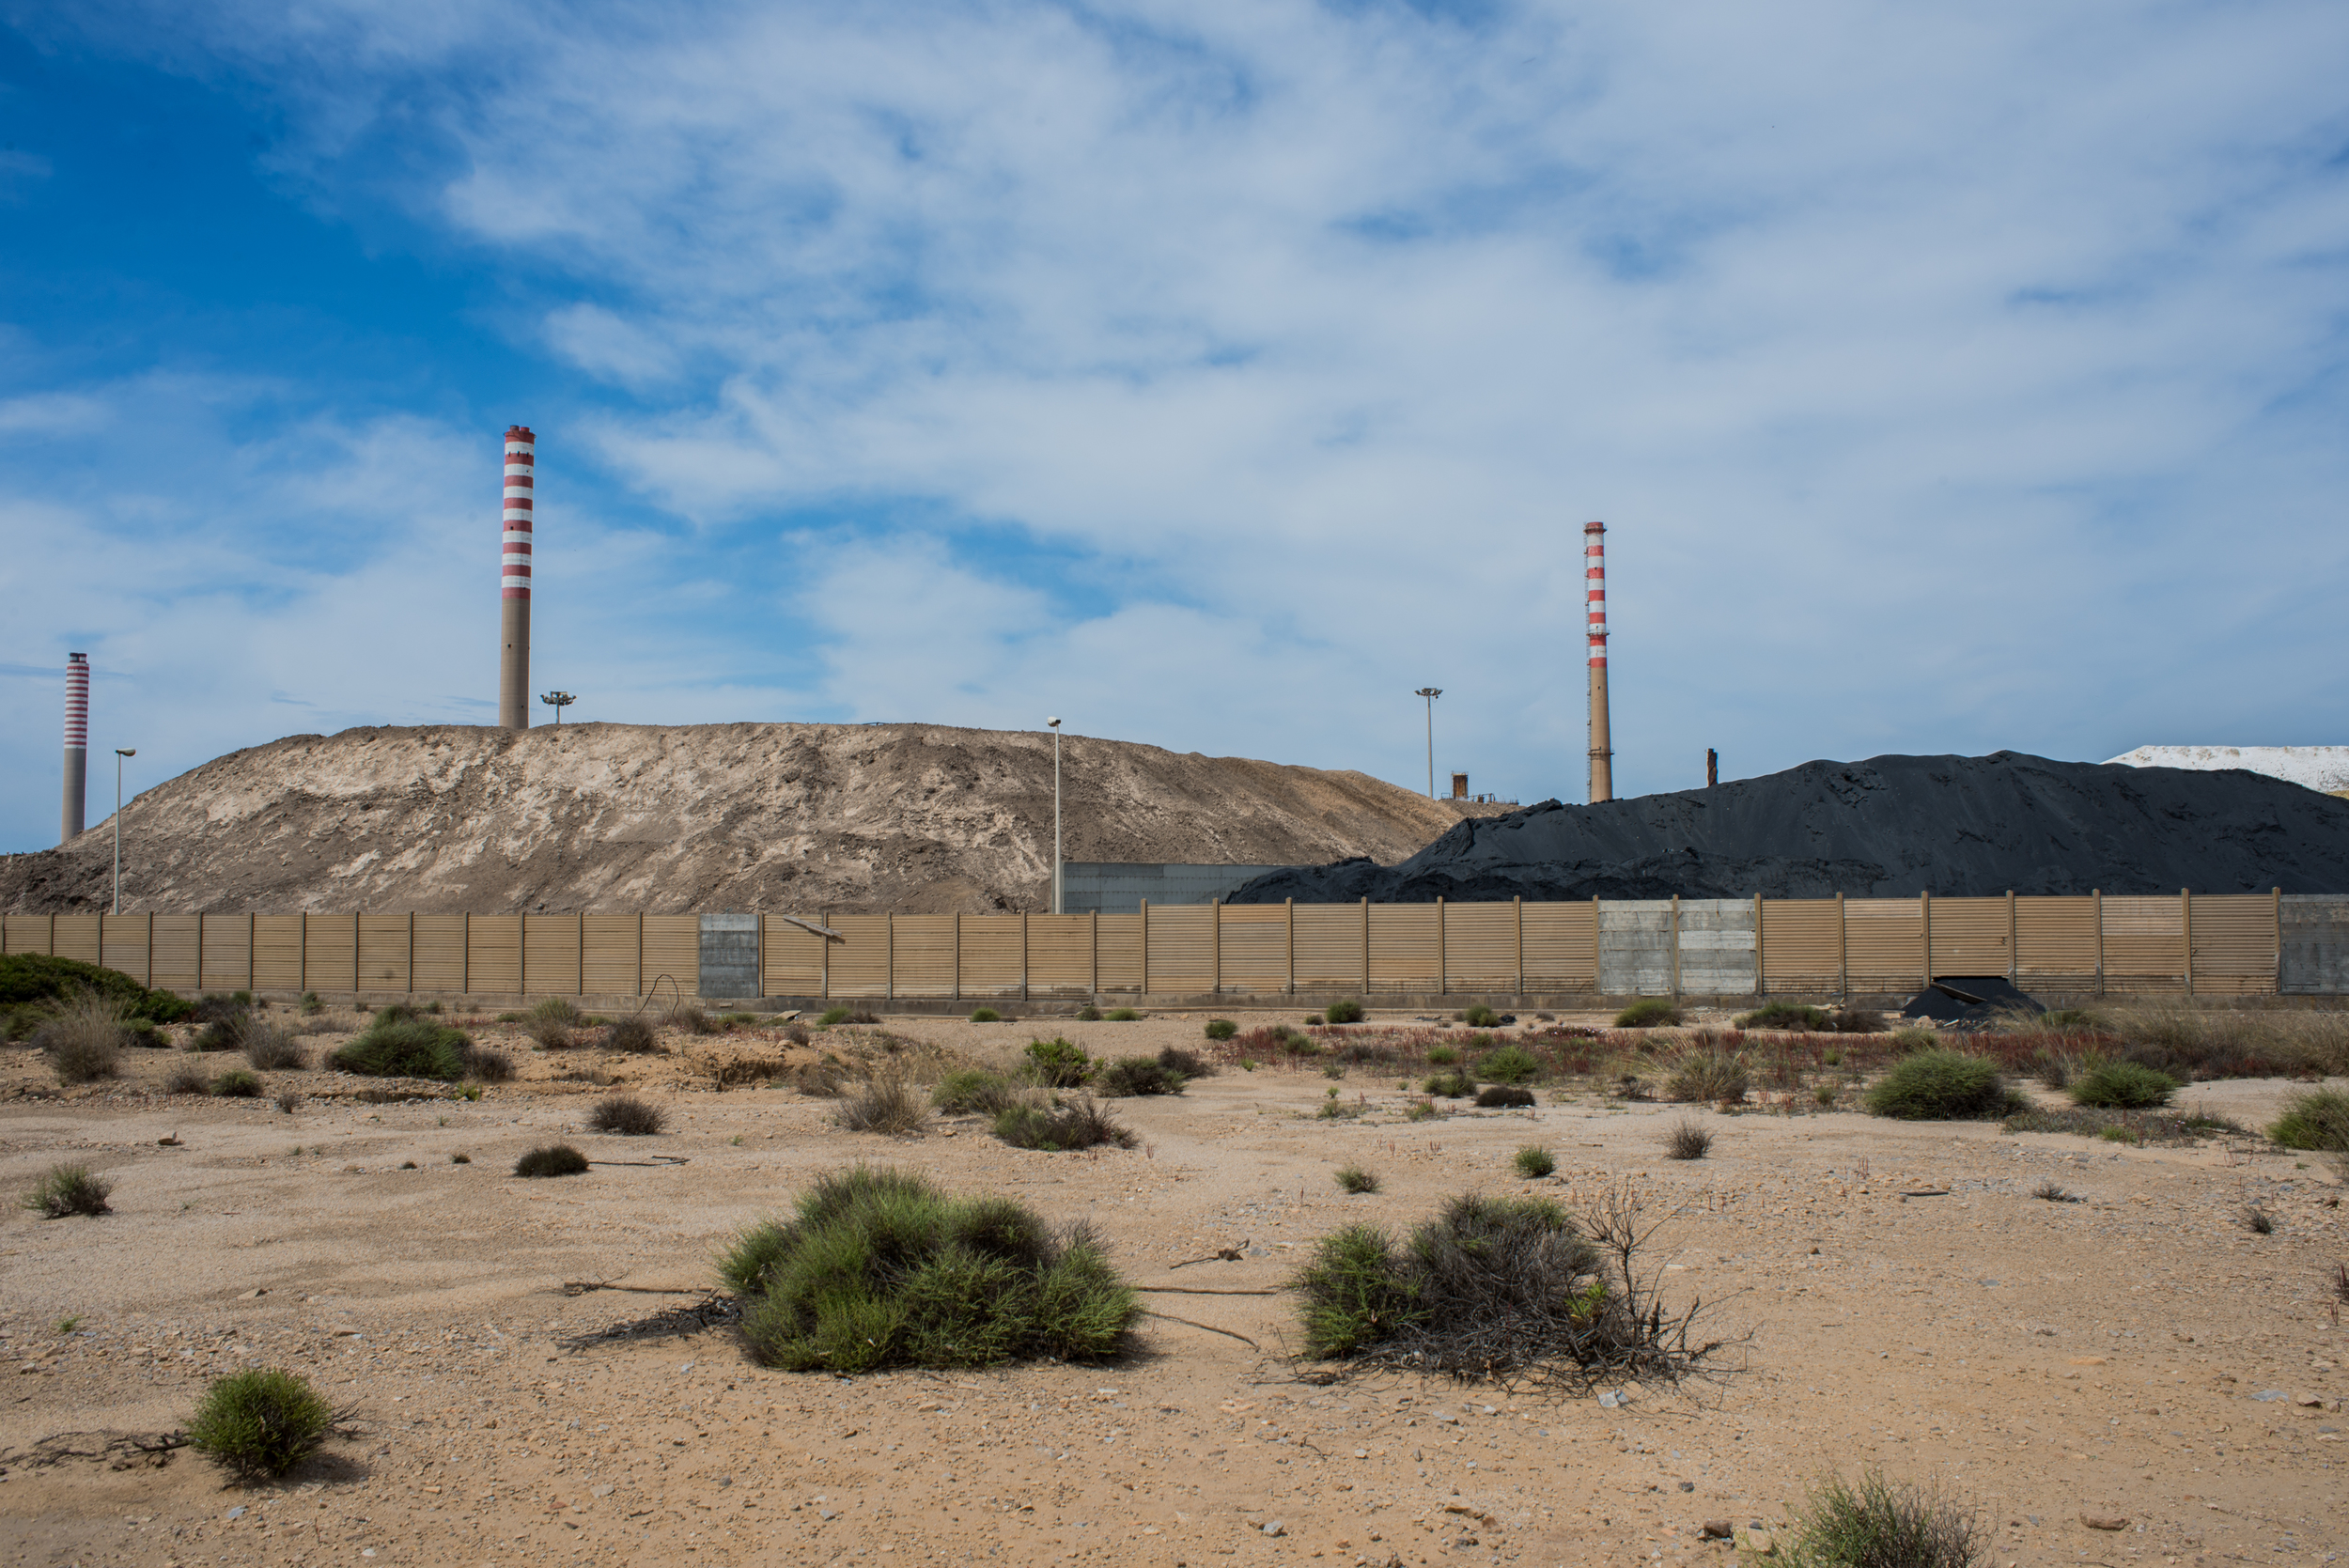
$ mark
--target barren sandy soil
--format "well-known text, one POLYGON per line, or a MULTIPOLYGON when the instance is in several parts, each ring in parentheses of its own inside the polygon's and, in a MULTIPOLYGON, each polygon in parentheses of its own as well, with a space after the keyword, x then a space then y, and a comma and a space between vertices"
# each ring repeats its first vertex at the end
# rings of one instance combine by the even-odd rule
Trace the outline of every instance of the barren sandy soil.
MULTIPOLYGON (((2247 1139, 2144 1149, 1975 1126, 1894 1125, 1849 1113, 1700 1115, 1719 1136, 1704 1162, 1662 1161, 1657 1140, 1679 1109, 1596 1099, 1406 1124, 1395 1081, 1355 1071, 1338 1088, 1373 1105, 1359 1120, 1314 1120, 1328 1083, 1316 1069, 1224 1073, 1174 1098, 1118 1102, 1143 1145, 1082 1157, 1011 1151, 969 1120, 900 1141, 833 1129, 831 1103, 779 1087, 715 1093, 684 1058, 621 1060, 671 1113, 673 1131, 634 1141, 580 1132, 592 1087, 549 1079, 583 1058, 534 1057, 524 1079, 474 1103, 170 1099, 151 1092, 179 1055, 139 1051, 124 1083, 80 1097, 24 1097, 49 1080, 24 1050, 0 1060, 0 1176, 18 1188, 58 1159, 87 1159, 116 1183, 110 1217, 0 1221, 8 1398, 0 1418, 0 1552, 8 1563, 1043 1562, 1688 1562, 1732 1552, 1697 1537, 1704 1520, 1776 1524, 1827 1469, 1940 1484, 1985 1510, 2000 1563, 2330 1562, 2349 1540, 2341 1460, 2344 1333, 2325 1308, 2324 1279, 2349 1249, 2331 1173, 2247 1139), (1152 1292, 1139 1353, 1123 1364, 839 1378, 761 1371, 724 1328, 571 1349, 574 1336, 695 1300, 718 1247, 821 1171, 857 1157, 917 1164, 955 1189, 1013 1192, 1055 1219, 1094 1220, 1139 1283, 1213 1293, 1272 1289, 1315 1236, 1347 1219, 1407 1225, 1462 1189, 1576 1191, 1629 1177, 1672 1214, 1660 1238, 1668 1295, 1716 1300, 1722 1327, 1753 1335, 1739 1373, 1708 1389, 1628 1388, 1620 1406, 1389 1378, 1315 1385, 1285 1358, 1286 1297, 1152 1292), (347 1435, 283 1483, 239 1490, 184 1449, 161 1463, 108 1435, 159 1436, 183 1424, 207 1379, 247 1363, 299 1368, 351 1410, 347 1435), (520 1151, 559 1135, 599 1161, 585 1177, 526 1183, 506 1174, 520 1151), (1557 1151, 1557 1179, 1519 1183, 1508 1156, 1531 1141, 1557 1151), (1342 1196, 1330 1172, 1350 1160, 1386 1178, 1377 1195, 1342 1196), (2253 1199, 2278 1219, 2265 1237, 2239 1222, 2253 1199), (2083 1202, 2030 1197, 2052 1174, 2083 1202), (566 1296, 566 1281, 645 1287, 566 1296)), ((1196 1017, 1053 1026, 1115 1055, 1197 1040, 1196 1017)), ((1032 1027, 892 1019, 893 1029, 985 1056, 1015 1051, 1032 1027)), ((2258 1125, 2292 1085, 2241 1081, 2196 1088, 2182 1099, 2258 1125)), ((773 1040, 736 1036, 695 1052, 774 1050, 773 1040)), ((366 1082, 280 1074, 314 1094, 366 1082)))

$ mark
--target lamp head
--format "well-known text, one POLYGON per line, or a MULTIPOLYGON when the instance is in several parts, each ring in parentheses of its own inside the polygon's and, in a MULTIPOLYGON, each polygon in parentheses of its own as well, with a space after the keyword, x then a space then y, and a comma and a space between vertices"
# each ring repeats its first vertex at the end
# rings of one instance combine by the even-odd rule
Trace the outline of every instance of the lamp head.
POLYGON ((135 749, 116 748, 116 752, 118 756, 131 757, 136 754, 135 749))
POLYGON ((1061 725, 1062 720, 1057 717, 1050 717, 1047 721, 1048 726, 1056 729, 1061 725))

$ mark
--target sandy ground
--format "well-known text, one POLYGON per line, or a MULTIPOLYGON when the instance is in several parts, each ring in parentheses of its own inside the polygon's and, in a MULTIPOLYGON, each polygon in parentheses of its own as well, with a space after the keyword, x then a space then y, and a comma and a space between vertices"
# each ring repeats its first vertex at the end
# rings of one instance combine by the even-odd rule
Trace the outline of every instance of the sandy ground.
MULTIPOLYGON (((0 1219, 0 1322, 9 1372, 0 1412, 0 1560, 9 1563, 1042 1562, 1691 1562, 1732 1553, 1697 1538, 1705 1520, 1774 1526, 1826 1470, 1939 1484, 1985 1511, 1999 1563, 2329 1562, 2349 1545, 2340 1414, 2349 1338, 2327 1310, 2324 1281, 2349 1247, 2332 1173, 2248 1139, 2144 1149, 1975 1126, 1887 1124, 1851 1113, 1700 1115, 1719 1136, 1708 1160, 1665 1162, 1657 1141, 1680 1109, 1597 1098, 1407 1124, 1395 1079, 1354 1073, 1335 1088, 1373 1108, 1355 1120, 1315 1120, 1329 1082, 1314 1068, 1221 1074, 1176 1098, 1118 1102, 1141 1145, 1081 1157, 1012 1151, 966 1120, 903 1141, 841 1133, 828 1102, 777 1087, 714 1093, 683 1058, 621 1062, 671 1113, 672 1131, 635 1141, 581 1133, 590 1086, 549 1079, 582 1059, 545 1057, 478 1102, 219 1101, 151 1094, 178 1053, 140 1052, 125 1082, 76 1097, 39 1097, 39 1061, 14 1048, 1 1061, 0 1176, 14 1189, 59 1159, 86 1159, 116 1183, 109 1217, 0 1219), (956 1190, 1012 1192, 1053 1218, 1094 1220, 1138 1283, 1221 1293, 1277 1287, 1315 1236, 1348 1219, 1407 1225, 1462 1189, 1577 1191, 1628 1177, 1672 1214, 1659 1239, 1668 1296, 1716 1300, 1722 1327, 1752 1335, 1739 1373, 1713 1388, 1550 1401, 1397 1379, 1302 1381, 1283 1296, 1152 1293, 1139 1352, 1122 1364, 838 1378, 761 1371, 723 1328, 572 1349, 575 1336, 694 1300, 723 1241, 824 1170, 856 1157, 918 1165, 956 1190), (351 1409, 346 1435, 282 1483, 240 1489, 184 1449, 158 1462, 113 1435, 153 1437, 182 1425, 208 1378, 247 1364, 296 1367, 351 1409), (506 1174, 519 1152, 560 1135, 599 1161, 583 1178, 525 1183, 506 1174), (1557 1178, 1519 1182, 1508 1156, 1530 1141, 1557 1152, 1557 1178), (1330 1173, 1348 1161, 1378 1172, 1382 1192, 1345 1197, 1330 1173), (2242 1226, 2248 1202, 2274 1213, 2273 1235, 2242 1226), (2082 1202, 2030 1197, 2051 1175, 2082 1202), (643 1288, 566 1295, 583 1280, 643 1288)), ((1197 1018, 1056 1026, 1118 1055, 1197 1040, 1197 1018)), ((982 1056, 1016 1050, 1029 1026, 892 1019, 904 1033, 982 1056)), ((2293 1085, 2251 1080, 2197 1087, 2181 1100, 2258 1125, 2293 1085)), ((279 1074, 317 1094, 364 1080, 279 1074)))

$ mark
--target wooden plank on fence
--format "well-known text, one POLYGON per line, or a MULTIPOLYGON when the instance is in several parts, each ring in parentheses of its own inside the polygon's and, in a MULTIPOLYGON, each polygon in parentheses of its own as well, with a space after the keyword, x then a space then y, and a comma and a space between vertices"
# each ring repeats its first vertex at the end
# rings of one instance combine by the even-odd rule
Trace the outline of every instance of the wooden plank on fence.
POLYGON ((1525 986, 1530 992, 1596 989, 1595 957, 1597 935, 1597 908, 1588 901, 1527 903, 1523 908, 1525 957, 1525 986))
POLYGON ((204 915, 202 919, 201 990, 213 993, 253 989, 252 943, 254 917, 247 915, 204 915))
POLYGON ((303 989, 303 939, 304 917, 299 914, 257 914, 252 917, 253 965, 251 988, 257 992, 297 992, 303 989))
POLYGON ((892 944, 891 995, 905 998, 947 998, 955 995, 957 975, 956 918, 953 914, 902 914, 895 916, 892 944))
POLYGON ((581 987, 583 993, 599 995, 639 995, 637 970, 641 939, 640 917, 632 914, 587 914, 582 920, 581 987))
POLYGON ((1217 939, 1220 944, 1220 989, 1226 993, 1276 995, 1285 992, 1288 983, 1288 907, 1284 905, 1214 905, 1218 912, 1217 939))
POLYGON ((462 914, 417 914, 412 916, 413 932, 411 960, 411 986, 418 993, 463 993, 467 988, 467 917, 462 914))
POLYGON ((523 931, 521 915, 476 915, 469 917, 467 932, 467 990, 476 994, 518 994, 522 988, 523 931))
POLYGON ((358 992, 405 994, 412 990, 411 915, 407 914, 362 914, 358 916, 358 992))
POLYGON ((1421 905, 1374 905, 1370 907, 1370 990, 1436 993, 1441 986, 1438 962, 1439 908, 1433 903, 1421 905))
POLYGON ((1845 899, 1844 904, 1849 991, 1911 993, 1919 988, 1923 970, 1923 913, 1918 899, 1845 899))
POLYGON ((2186 991, 2186 966, 2184 911, 2176 894, 2147 896, 2108 895, 2102 899, 2106 984, 2108 989, 2160 994, 2186 991))
POLYGON ((1215 905, 1158 905, 1146 908, 1147 984, 1154 994, 1207 993, 1214 986, 1215 905))
POLYGON ((2015 900, 2016 945, 2016 985, 2026 991, 2090 992, 2094 988, 2099 947, 2096 900, 2090 895, 2022 896, 2015 900))
POLYGON ((1028 917, 1029 995, 1071 997, 1088 994, 1091 983, 1092 949, 1092 923, 1089 914, 1033 914, 1028 917))
POLYGON ((2279 938, 2275 902, 2271 894, 2196 896, 2192 899, 2193 977, 2196 993, 2220 996, 2274 994, 2278 988, 2279 938))
POLYGON ((1442 989, 1490 992, 1514 992, 1517 986, 1517 906, 1504 902, 1446 903, 1440 906, 1443 924, 1440 947, 1444 965, 1442 989))
POLYGON ((820 997, 823 991, 826 937, 788 921, 770 916, 763 923, 761 962, 761 995, 770 997, 820 997))
POLYGON ((161 915, 152 916, 149 956, 150 977, 148 984, 156 987, 178 990, 200 989, 201 915, 161 915))
POLYGON ((643 916, 642 995, 660 997, 666 1005, 674 986, 676 997, 689 1001, 698 994, 699 981, 700 927, 698 915, 647 915, 643 916))

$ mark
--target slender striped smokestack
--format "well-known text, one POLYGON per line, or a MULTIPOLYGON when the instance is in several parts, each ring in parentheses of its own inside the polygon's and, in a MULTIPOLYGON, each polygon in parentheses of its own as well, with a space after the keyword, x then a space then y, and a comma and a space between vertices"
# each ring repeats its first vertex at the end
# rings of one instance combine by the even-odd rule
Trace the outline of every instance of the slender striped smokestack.
POLYGON ((66 673, 61 830, 61 844, 71 840, 85 830, 89 669, 85 653, 70 653, 66 673))
POLYGON ((1589 797, 1593 803, 1611 800, 1611 763, 1608 684, 1607 622, 1603 536, 1606 529, 1603 522, 1592 521, 1585 524, 1586 594, 1589 686, 1589 797))
POLYGON ((529 428, 514 425, 506 431, 502 536, 502 644, 499 689, 500 726, 510 729, 530 728, 529 689, 530 621, 534 530, 535 435, 529 428))

